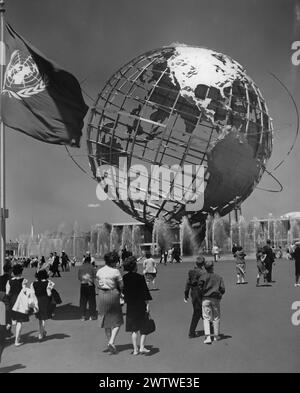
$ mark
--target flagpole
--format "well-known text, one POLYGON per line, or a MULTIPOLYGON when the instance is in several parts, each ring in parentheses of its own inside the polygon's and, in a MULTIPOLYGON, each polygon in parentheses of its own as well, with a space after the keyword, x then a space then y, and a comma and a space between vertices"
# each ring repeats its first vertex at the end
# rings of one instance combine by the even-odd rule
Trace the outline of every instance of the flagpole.
POLYGON ((0 263, 1 275, 3 272, 3 267, 5 262, 6 250, 6 206, 5 183, 5 128, 4 124, 2 120, 2 93, 4 76, 5 58, 4 28, 4 22, 5 2, 4 0, 0 0, 0 155, 1 153, 0 162, 0 174, 1 208, 1 221, 0 232, 1 236, 0 243, 0 263))

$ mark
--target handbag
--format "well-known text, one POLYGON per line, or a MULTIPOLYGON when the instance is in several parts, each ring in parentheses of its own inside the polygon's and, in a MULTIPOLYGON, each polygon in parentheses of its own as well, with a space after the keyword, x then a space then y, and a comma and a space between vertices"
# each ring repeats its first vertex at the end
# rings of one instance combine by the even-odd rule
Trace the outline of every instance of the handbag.
POLYGON ((53 287, 51 297, 53 301, 56 305, 58 305, 62 303, 62 300, 58 292, 53 287))
POLYGON ((149 313, 146 313, 142 328, 141 327, 140 333, 144 335, 148 335, 152 333, 156 330, 156 326, 154 320, 151 318, 149 313))
POLYGON ((12 306, 12 311, 18 312, 22 314, 28 314, 29 312, 29 300, 26 290, 22 289, 19 294, 13 307, 12 306))

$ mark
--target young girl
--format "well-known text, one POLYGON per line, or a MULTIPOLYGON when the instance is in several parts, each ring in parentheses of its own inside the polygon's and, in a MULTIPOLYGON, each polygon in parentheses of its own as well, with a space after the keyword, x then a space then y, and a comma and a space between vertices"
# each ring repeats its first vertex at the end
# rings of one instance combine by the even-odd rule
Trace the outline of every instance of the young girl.
POLYGON ((246 267, 245 258, 246 254, 244 252, 242 247, 240 245, 238 248, 237 246, 237 250, 234 255, 234 256, 236 260, 236 268, 237 280, 237 284, 244 284, 246 283, 245 278, 245 273, 246 267))
POLYGON ((155 283, 155 279, 157 275, 157 272, 156 263, 152 257, 150 252, 146 252, 146 258, 143 263, 143 273, 145 277, 145 278, 148 288, 150 285, 151 282, 154 290, 156 288, 155 283))
POLYGON ((39 334, 38 339, 41 340, 46 337, 45 322, 47 320, 50 318, 50 304, 52 288, 54 287, 54 283, 48 279, 48 275, 47 271, 42 269, 35 274, 37 279, 31 286, 35 293, 36 297, 38 301, 38 306, 39 310, 36 314, 36 316, 39 321, 39 334))
POLYGON ((21 338, 22 322, 29 322, 29 315, 18 312, 12 310, 16 302, 21 291, 26 288, 27 280, 22 277, 23 267, 19 264, 15 264, 12 269, 13 277, 7 282, 6 289, 6 293, 9 298, 9 307, 12 323, 14 325, 16 325, 15 346, 19 346, 23 344, 20 339, 21 338))
POLYGON ((257 276, 257 281, 256 285, 257 287, 260 286, 260 278, 263 278, 264 282, 265 281, 267 270, 265 266, 264 261, 266 257, 266 254, 264 253, 262 248, 258 248, 256 256, 258 273, 257 276))

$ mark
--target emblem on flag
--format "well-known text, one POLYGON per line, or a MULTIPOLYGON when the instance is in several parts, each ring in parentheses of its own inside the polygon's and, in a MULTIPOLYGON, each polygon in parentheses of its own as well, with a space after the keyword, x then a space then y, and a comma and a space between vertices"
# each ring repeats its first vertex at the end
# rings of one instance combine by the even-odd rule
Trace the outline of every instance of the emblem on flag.
POLYGON ((25 56, 20 50, 15 50, 11 55, 10 60, 6 69, 4 79, 3 94, 7 93, 10 96, 14 97, 18 99, 27 98, 35 94, 37 94, 45 90, 47 85, 47 78, 41 75, 38 68, 31 55, 26 54, 25 56))

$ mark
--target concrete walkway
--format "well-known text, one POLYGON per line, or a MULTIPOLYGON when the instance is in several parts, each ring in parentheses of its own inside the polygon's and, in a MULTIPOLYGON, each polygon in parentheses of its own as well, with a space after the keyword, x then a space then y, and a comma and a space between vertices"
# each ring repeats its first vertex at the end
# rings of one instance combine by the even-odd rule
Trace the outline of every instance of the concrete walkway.
MULTIPOLYGON (((103 329, 99 328, 98 321, 81 322, 78 306, 79 296, 79 284, 77 280, 77 268, 62 274, 63 278, 55 278, 56 286, 62 296, 63 304, 58 307, 55 319, 48 321, 48 335, 44 342, 37 342, 38 322, 33 316, 29 323, 24 324, 24 345, 17 348, 12 345, 13 341, 4 349, 0 366, 0 372, 66 372, 70 373, 83 372, 101 373, 114 372, 158 372, 299 372, 300 356, 300 327, 293 326, 291 319, 293 302, 300 301, 300 288, 294 288, 294 263, 286 260, 279 260, 274 268, 274 278, 276 282, 270 287, 256 288, 256 264, 254 260, 247 260, 247 285, 236 285, 235 269, 234 262, 222 259, 214 269, 225 278, 226 293, 222 302, 222 326, 223 340, 210 346, 203 344, 203 336, 190 340, 187 335, 192 309, 191 304, 183 303, 183 293, 188 270, 194 266, 191 262, 169 265, 159 265, 157 283, 159 290, 152 292, 151 313, 156 322, 157 331, 147 338, 149 346, 152 350, 150 356, 134 356, 130 354, 132 350, 130 335, 124 331, 124 325, 117 339, 119 355, 111 355, 104 352, 106 345, 103 329)), ((24 274, 30 280, 33 276, 33 270, 27 269, 24 274)), ((199 333, 202 334, 202 322, 199 323, 199 333)))

